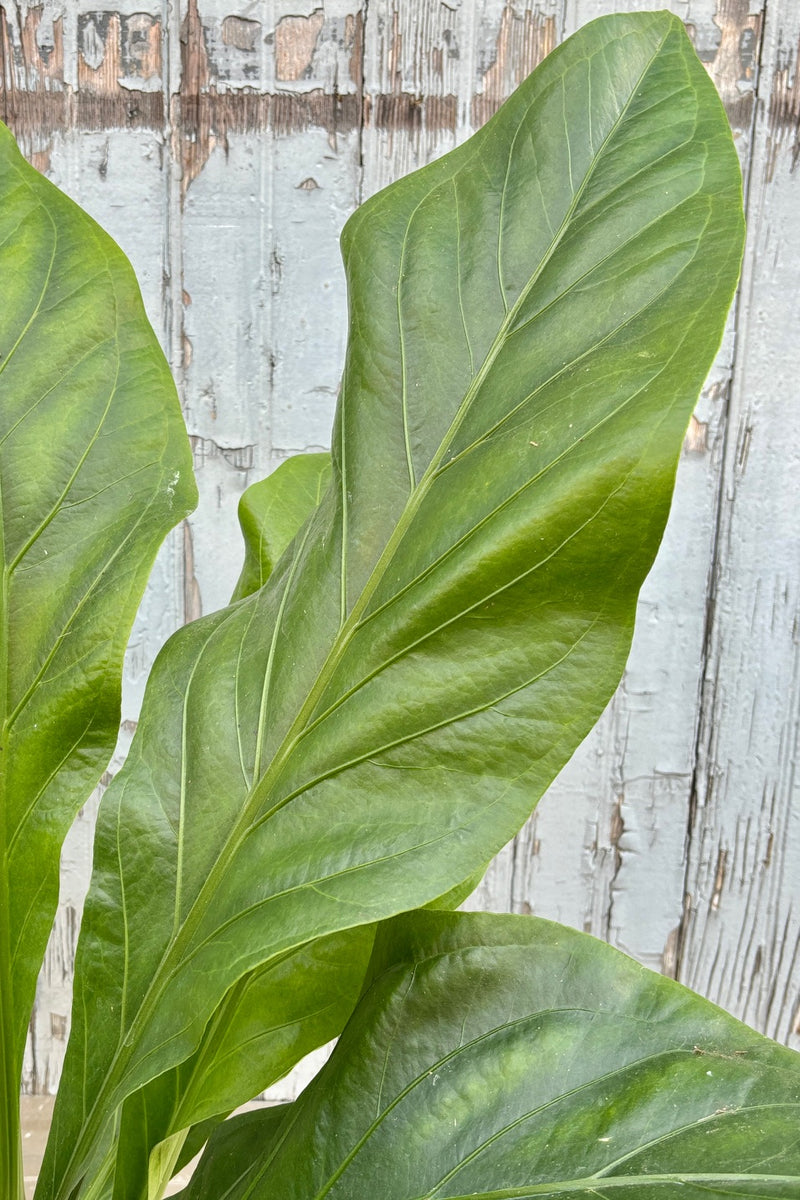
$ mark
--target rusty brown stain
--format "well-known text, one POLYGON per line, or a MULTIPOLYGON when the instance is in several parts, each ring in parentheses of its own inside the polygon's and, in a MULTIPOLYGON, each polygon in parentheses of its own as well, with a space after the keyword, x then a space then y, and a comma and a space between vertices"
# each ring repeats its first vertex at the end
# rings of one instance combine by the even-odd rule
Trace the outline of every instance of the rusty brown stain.
POLYGON ((40 149, 30 151, 27 156, 28 160, 32 166, 42 174, 47 175, 51 168, 52 145, 49 141, 46 146, 40 149))
POLYGON ((5 87, 17 87, 26 91, 42 92, 63 86, 64 70, 63 19, 59 17, 53 21, 53 40, 50 46, 40 45, 38 35, 43 14, 42 7, 33 7, 28 9, 24 20, 19 23, 19 34, 20 54, 15 54, 8 18, 5 8, 0 9, 0 23, 2 27, 2 64, 5 87))
POLYGON ((728 851, 720 849, 718 853, 713 891, 710 903, 710 909, 714 911, 718 910, 725 881, 728 851))
POLYGON ((51 149, 51 128, 41 121, 41 109, 48 106, 52 98, 57 105, 65 102, 63 21, 61 17, 54 19, 52 39, 48 44, 38 36, 43 10, 39 7, 29 8, 23 21, 16 8, 18 41, 16 45, 5 7, 0 7, 0 117, 19 134, 23 149, 33 164, 42 172, 49 170, 51 149))
POLYGON ((78 82, 80 92, 108 96, 118 95, 122 80, 128 78, 147 81, 161 76, 161 22, 143 12, 123 19, 118 13, 95 12, 83 15, 79 20, 78 82))
POLYGON ((503 11, 497 39, 494 61, 484 74, 481 93, 473 98, 472 113, 473 124, 477 127, 485 123, 508 96, 555 47, 557 40, 556 17, 544 16, 536 10, 526 9, 523 15, 519 15, 511 5, 507 4, 503 11))
POLYGON ((677 978, 678 965, 681 936, 681 928, 679 924, 671 930, 667 937, 661 957, 661 973, 670 978, 677 978))
POLYGON ((768 869, 771 863, 775 837, 774 833, 771 830, 768 835, 767 844, 764 858, 762 864, 763 869, 768 869))
POLYGON ((274 37, 276 78, 283 81, 299 80, 310 76, 313 56, 324 22, 324 14, 321 8, 313 11, 309 17, 295 16, 288 16, 279 21, 276 27, 274 37))
POLYGON ((190 0, 181 28, 180 41, 182 71, 179 95, 173 99, 172 125, 173 133, 173 153, 181 164, 183 196, 204 166, 216 142, 209 105, 202 101, 209 88, 210 68, 205 36, 197 5, 197 0, 190 0))
MULTIPOLYGON (((357 89, 358 123, 358 165, 363 167, 363 133, 367 117, 365 103, 365 73, 364 16, 361 11, 354 15, 350 14, 346 17, 344 33, 344 48, 349 51, 348 69, 350 77, 357 89)), ((336 140, 336 133, 329 130, 329 140, 335 150, 336 140)))
POLYGON ((118 14, 91 13, 82 18, 79 25, 78 86, 83 93, 113 94, 117 91, 122 73, 121 34, 121 22, 118 14))
POLYGON ((246 52, 255 50, 261 27, 260 23, 254 20, 243 18, 234 15, 230 15, 225 17, 222 23, 222 39, 224 44, 246 52))

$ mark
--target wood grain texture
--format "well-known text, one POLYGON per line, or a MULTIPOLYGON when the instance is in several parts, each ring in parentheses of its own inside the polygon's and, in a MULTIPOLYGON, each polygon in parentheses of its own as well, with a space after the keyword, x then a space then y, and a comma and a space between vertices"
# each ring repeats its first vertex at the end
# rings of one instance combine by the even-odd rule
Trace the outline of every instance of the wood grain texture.
POLYGON ((797 518, 800 415, 796 367, 797 313, 800 306, 800 181, 795 170, 798 149, 797 56, 800 49, 800 11, 793 2, 769 3, 766 9, 748 195, 750 234, 742 281, 737 344, 713 580, 696 781, 690 813, 686 901, 679 966, 680 978, 778 1039, 800 1047, 800 786, 796 767, 800 721, 800 537, 797 518))
MULTIPOLYGON (((326 447, 344 352, 346 309, 337 234, 352 209, 374 190, 464 141, 559 40, 596 15, 653 6, 649 0, 264 0, 255 6, 230 0, 127 0, 98 11, 97 0, 45 0, 37 5, 0 5, 2 111, 30 158, 108 227, 135 263, 150 314, 178 379, 195 454, 202 504, 160 557, 128 655, 119 762, 136 720, 144 680, 157 648, 179 621, 225 604, 240 567, 235 506, 244 487, 296 450, 326 447)), ((642 594, 633 652, 618 695, 519 837, 499 856, 472 901, 474 906, 539 913, 600 935, 648 964, 678 977, 773 1035, 800 1046, 800 823, 794 772, 800 711, 797 620, 800 579, 796 518, 800 412, 795 369, 799 255, 800 15, 793 0, 672 0, 727 105, 747 182, 750 239, 741 299, 687 435, 673 510, 659 558, 642 594)), ((70 963, 88 871, 94 798, 81 816, 65 850, 63 895, 39 993, 26 1064, 25 1089, 44 1092, 55 1087, 68 1026, 70 963)))

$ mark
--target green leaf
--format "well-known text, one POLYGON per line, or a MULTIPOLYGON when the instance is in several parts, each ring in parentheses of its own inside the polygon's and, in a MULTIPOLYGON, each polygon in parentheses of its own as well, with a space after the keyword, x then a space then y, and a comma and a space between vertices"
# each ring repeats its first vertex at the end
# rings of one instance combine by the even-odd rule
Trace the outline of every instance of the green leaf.
MULTIPOLYGON (((237 982, 215 1013, 194 1056, 158 1077, 124 1101, 115 1144, 116 1170, 114 1200, 162 1194, 163 1185, 203 1147, 214 1128, 240 1104, 265 1090, 289 1071, 304 1056, 340 1033, 361 994, 375 934, 375 926, 356 927, 315 941, 261 967, 237 982), (161 1153, 161 1174, 155 1172, 152 1149, 169 1141, 172 1155, 161 1153), (186 1155, 185 1143, 194 1149, 186 1155)), ((484 871, 430 903, 437 909, 453 909, 473 891, 484 871)))
POLYGON ((268 579, 279 559, 320 502, 331 481, 331 455, 320 453, 294 455, 284 462, 267 478, 250 486, 241 497, 239 504, 239 520, 245 542, 245 562, 233 596, 234 602, 260 589, 268 579))
POLYGON ((242 1188, 255 1171, 251 1166, 256 1154, 264 1154, 280 1133, 284 1117, 293 1112, 295 1105, 283 1104, 249 1111, 223 1122, 213 1134, 213 1146, 203 1156, 193 1174, 191 1184, 179 1194, 182 1200, 194 1200, 198 1197, 225 1196, 231 1186, 242 1188))
POLYGON ((359 998, 374 938, 373 926, 363 926, 317 940, 269 963, 236 982, 205 1030, 200 1046, 190 1059, 155 1079, 125 1100, 116 1145, 115 1200, 131 1200, 148 1194, 148 1175, 154 1175, 150 1154, 157 1144, 171 1140, 172 1157, 164 1155, 157 1196, 181 1163, 183 1142, 192 1126, 202 1124, 208 1137, 211 1118, 223 1119, 242 1102, 260 1093, 287 1073, 302 1057, 339 1034, 359 998))
MULTIPOLYGON (((190 1060, 156 1078, 125 1101, 116 1138, 116 1165, 115 1200, 163 1193, 163 1184, 201 1149, 215 1127, 238 1105, 267 1089, 303 1057, 340 1033, 361 994, 375 934, 375 926, 356 927, 315 941, 248 974, 233 987, 206 1028, 200 1046, 190 1060), (154 1187, 153 1147, 171 1141, 172 1158, 164 1153, 158 1187, 154 1187), (186 1156, 183 1139, 194 1149, 186 1156)), ((484 870, 430 903, 437 909, 455 908, 473 891, 484 870)))
POLYGON ((307 942, 424 904, 464 881, 511 837, 607 703, 621 673, 631 638, 637 592, 652 562, 665 523, 683 431, 716 348, 738 273, 743 236, 739 166, 721 105, 679 22, 666 14, 638 14, 595 22, 554 53, 481 132, 459 149, 373 198, 347 223, 342 241, 350 294, 350 339, 334 434, 332 486, 258 592, 178 633, 156 663, 129 763, 104 798, 79 955, 73 1031, 39 1196, 76 1200, 91 1186, 90 1165, 110 1142, 108 1120, 125 1098, 194 1054, 208 1022, 236 980, 307 942))
POLYGON ((121 659, 154 556, 167 531, 190 510, 196 499, 189 448, 169 370, 145 314, 133 273, 119 248, 80 209, 23 160, 8 130, 0 125, 0 266, 4 289, 0 326, 0 685, 0 1032, 0 1194, 14 1195, 3 1172, 17 1160, 9 1131, 16 1120, 21 1062, 37 977, 57 902, 59 857, 63 836, 111 757, 119 729, 121 659))
POLYGON ((228 1200, 340 1200, 381 1195, 381 1200, 431 1200, 435 1197, 641 1197, 707 1200, 708 1196, 768 1196, 792 1200, 800 1194, 800 1056, 764 1038, 674 982, 649 971, 591 937, 538 919, 512 916, 414 913, 384 931, 383 965, 325 1067, 276 1127, 273 1113, 251 1113, 219 1127, 184 1198, 224 1197, 228 1200))

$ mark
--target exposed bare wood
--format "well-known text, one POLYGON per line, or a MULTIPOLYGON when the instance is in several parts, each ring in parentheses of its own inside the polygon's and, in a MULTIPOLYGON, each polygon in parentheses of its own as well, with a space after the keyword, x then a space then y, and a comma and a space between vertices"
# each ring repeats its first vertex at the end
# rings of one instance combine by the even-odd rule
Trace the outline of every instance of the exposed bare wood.
POLYGON ((513 5, 507 4, 503 10, 494 59, 483 75, 480 93, 476 95, 473 103, 472 122, 476 128, 483 124, 497 109, 504 100, 557 44, 557 28, 555 15, 545 15, 537 8, 527 7, 518 13, 513 5))
POLYGON ((283 81, 298 80, 310 75, 313 55, 324 23, 324 13, 320 7, 308 17, 287 16, 281 19, 276 26, 274 37, 276 65, 276 78, 283 81))
POLYGON ((718 0, 712 19, 718 33, 718 43, 715 47, 699 36, 696 26, 690 22, 688 27, 696 42, 698 51, 717 87, 734 128, 748 127, 752 120, 759 51, 762 37, 763 9, 761 5, 752 5, 749 0, 718 0))

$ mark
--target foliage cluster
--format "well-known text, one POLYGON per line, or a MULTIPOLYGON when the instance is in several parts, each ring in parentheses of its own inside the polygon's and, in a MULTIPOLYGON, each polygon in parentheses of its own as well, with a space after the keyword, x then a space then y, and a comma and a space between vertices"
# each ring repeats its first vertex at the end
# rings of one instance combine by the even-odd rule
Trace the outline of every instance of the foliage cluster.
MULTIPOLYGON (((369 200, 349 221, 341 238, 349 288, 350 337, 330 456, 299 457, 247 492, 241 509, 247 561, 230 606, 177 632, 156 661, 129 759, 103 798, 77 963, 72 1033, 38 1200, 157 1200, 182 1162, 207 1145, 186 1199, 516 1197, 797 1197, 800 1178, 798 1057, 589 937, 533 918, 461 914, 454 910, 598 717, 620 677, 630 642, 637 594, 662 536, 684 429, 719 340, 739 270, 743 234, 739 169, 722 107, 679 22, 664 13, 597 21, 556 50, 470 142, 369 200), (333 1058, 295 1104, 223 1120, 312 1049, 341 1033, 333 1058)), ((22 1196, 17 1097, 26 1029, 57 896, 60 843, 114 749, 123 649, 158 543, 196 500, 177 397, 127 263, 110 238, 23 161, 6 131, 0 141, 0 256, 6 288, 0 328, 1 603, 0 1196, 22 1196)))

